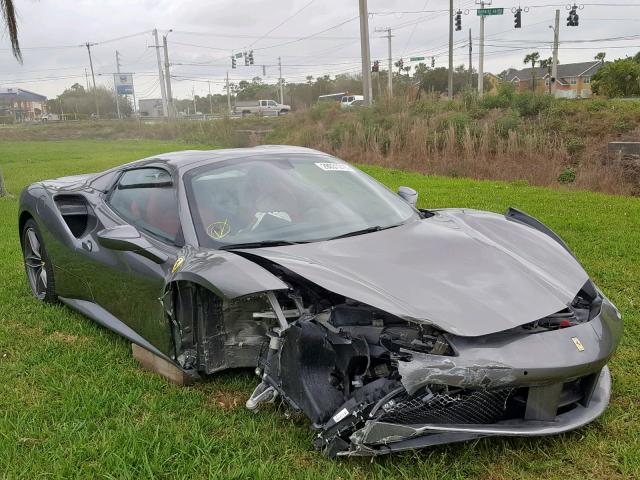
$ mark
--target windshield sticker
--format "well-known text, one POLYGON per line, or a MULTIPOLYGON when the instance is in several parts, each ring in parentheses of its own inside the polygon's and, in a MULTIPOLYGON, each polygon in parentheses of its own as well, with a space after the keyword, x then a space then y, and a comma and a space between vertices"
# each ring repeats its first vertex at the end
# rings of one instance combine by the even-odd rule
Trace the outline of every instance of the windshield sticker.
POLYGON ((230 233, 230 226, 227 218, 223 221, 215 222, 209 225, 206 230, 207 235, 215 240, 222 239, 230 233))
POLYGON ((324 171, 347 171, 352 172, 353 168, 348 165, 340 163, 321 162, 317 162, 314 164, 324 171))

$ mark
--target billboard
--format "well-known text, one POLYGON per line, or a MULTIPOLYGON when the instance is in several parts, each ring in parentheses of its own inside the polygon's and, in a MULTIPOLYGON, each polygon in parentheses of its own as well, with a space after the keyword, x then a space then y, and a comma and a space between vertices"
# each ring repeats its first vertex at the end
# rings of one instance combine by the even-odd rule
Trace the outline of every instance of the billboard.
POLYGON ((115 74, 115 82, 117 94, 122 95, 133 95, 134 91, 133 84, 133 78, 132 74, 115 74))

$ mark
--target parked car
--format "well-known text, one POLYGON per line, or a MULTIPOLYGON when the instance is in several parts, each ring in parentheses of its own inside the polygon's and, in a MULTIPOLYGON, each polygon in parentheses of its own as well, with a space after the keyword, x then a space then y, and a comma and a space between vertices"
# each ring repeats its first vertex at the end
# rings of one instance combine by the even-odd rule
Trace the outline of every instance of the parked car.
POLYGON ((291 108, 289 105, 281 104, 278 103, 273 100, 255 100, 251 101, 237 101, 234 107, 234 113, 245 115, 253 114, 274 115, 281 115, 290 112, 291 108))
POLYGON ((570 431, 593 421, 607 408, 612 383, 607 364, 622 336, 622 321, 618 310, 595 285, 564 242, 544 224, 515 208, 499 214, 462 208, 446 209, 416 208, 417 192, 404 186, 394 193, 350 164, 320 152, 296 147, 264 146, 245 149, 164 153, 98 173, 38 182, 28 186, 20 195, 19 228, 28 283, 34 295, 44 302, 62 302, 196 378, 238 366, 255 368, 260 382, 246 404, 251 411, 278 398, 308 417, 316 431, 314 446, 329 455, 374 455, 488 436, 540 436, 570 431))
POLYGON ((57 114, 53 113, 44 113, 46 114, 42 114, 40 118, 41 122, 61 121, 61 117, 57 114))
POLYGON ((361 95, 346 95, 341 98, 341 108, 349 108, 356 105, 362 105, 364 101, 364 97, 361 95))

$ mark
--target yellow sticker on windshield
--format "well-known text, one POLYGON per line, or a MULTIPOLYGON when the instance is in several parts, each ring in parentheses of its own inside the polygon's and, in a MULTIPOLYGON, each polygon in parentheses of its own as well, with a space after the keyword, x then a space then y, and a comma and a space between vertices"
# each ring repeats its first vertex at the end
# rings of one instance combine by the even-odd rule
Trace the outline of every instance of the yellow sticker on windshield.
POLYGON ((216 240, 224 238, 226 236, 230 233, 230 226, 227 218, 223 221, 215 222, 209 225, 206 231, 208 236, 216 240))

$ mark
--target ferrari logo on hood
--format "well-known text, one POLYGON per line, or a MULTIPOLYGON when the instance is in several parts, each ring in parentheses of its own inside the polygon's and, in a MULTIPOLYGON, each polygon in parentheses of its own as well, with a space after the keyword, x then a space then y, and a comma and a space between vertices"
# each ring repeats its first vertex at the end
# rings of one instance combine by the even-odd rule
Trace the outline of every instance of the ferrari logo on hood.
POLYGON ((572 340, 579 352, 580 351, 584 351, 585 349, 578 337, 572 337, 572 340))

